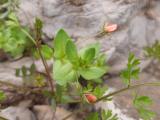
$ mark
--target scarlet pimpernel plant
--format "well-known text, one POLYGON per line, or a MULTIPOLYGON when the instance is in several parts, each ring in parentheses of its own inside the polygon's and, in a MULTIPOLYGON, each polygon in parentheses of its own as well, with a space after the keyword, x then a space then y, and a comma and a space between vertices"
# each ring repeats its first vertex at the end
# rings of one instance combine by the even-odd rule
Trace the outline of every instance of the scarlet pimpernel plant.
MULTIPOLYGON (((41 94, 45 96, 49 100, 51 105, 54 109, 58 106, 63 104, 68 105, 72 104, 79 105, 78 109, 73 111, 74 112, 70 115, 62 119, 64 120, 68 119, 72 114, 83 113, 87 110, 90 112, 82 119, 89 120, 118 120, 118 115, 114 114, 109 110, 104 110, 100 109, 99 111, 94 110, 94 112, 87 108, 93 107, 96 102, 112 100, 111 98, 120 93, 129 90, 137 88, 144 86, 160 86, 160 83, 154 82, 137 84, 133 84, 132 80, 136 80, 139 78, 140 70, 139 65, 140 61, 134 54, 130 53, 128 59, 127 67, 122 71, 120 76, 126 87, 120 89, 110 93, 105 94, 109 87, 103 83, 103 77, 107 72, 109 70, 106 64, 106 55, 100 52, 100 44, 96 43, 92 44, 80 49, 78 49, 75 43, 70 36, 66 33, 64 29, 60 29, 57 33, 53 41, 52 48, 46 44, 42 44, 42 39, 43 31, 42 33, 43 24, 40 19, 36 18, 35 23, 35 34, 33 38, 28 32, 23 29, 21 29, 26 36, 30 39, 36 50, 36 57, 40 58, 43 64, 45 69, 45 73, 38 72, 34 64, 28 68, 24 66, 20 69, 16 70, 16 76, 22 76, 24 80, 28 79, 32 79, 34 82, 31 83, 32 87, 27 85, 23 87, 5 83, 6 82, 0 82, 2 84, 8 85, 17 90, 21 90, 25 93, 29 91, 33 94, 39 95, 41 94), (52 72, 47 62, 48 59, 53 61, 52 72)), ((133 101, 133 106, 134 104, 136 110, 139 111, 140 117, 146 120, 151 120, 156 114, 147 108, 152 102, 151 98, 146 96, 142 96, 136 95, 133 101)), ((1 91, 0 94, 0 100, 6 100, 5 93, 1 91)))

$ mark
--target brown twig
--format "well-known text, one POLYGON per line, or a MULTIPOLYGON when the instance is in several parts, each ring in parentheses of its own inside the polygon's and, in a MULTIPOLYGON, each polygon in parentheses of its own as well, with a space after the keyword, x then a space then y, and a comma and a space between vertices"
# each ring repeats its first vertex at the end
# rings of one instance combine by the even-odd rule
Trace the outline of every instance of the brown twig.
POLYGON ((0 84, 14 88, 16 91, 20 91, 19 90, 24 92, 28 92, 32 93, 37 94, 41 93, 41 88, 36 88, 36 90, 29 88, 30 87, 16 85, 8 82, 2 81, 0 81, 0 84))
POLYGON ((52 92, 54 92, 54 88, 52 76, 50 74, 49 67, 41 52, 40 48, 40 44, 38 42, 37 44, 37 49, 41 59, 46 71, 46 73, 48 77, 48 81, 50 85, 52 92))

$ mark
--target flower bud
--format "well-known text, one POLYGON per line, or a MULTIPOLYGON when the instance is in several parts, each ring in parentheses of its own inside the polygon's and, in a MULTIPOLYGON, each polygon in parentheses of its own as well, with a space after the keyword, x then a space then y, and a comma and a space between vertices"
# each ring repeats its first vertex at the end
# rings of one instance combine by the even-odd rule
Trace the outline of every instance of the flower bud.
POLYGON ((96 102, 97 98, 96 96, 90 93, 86 93, 88 94, 85 94, 86 99, 88 103, 92 103, 96 102))
POLYGON ((110 32, 108 33, 116 31, 118 27, 118 25, 116 24, 105 24, 104 27, 104 31, 106 32, 110 32))

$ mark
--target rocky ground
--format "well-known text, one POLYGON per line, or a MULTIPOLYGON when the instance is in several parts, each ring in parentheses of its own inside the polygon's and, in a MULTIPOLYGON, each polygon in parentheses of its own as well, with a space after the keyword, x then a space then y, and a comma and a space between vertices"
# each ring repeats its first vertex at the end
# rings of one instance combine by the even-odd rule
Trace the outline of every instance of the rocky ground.
MULTIPOLYGON (((24 101, 20 101, 19 105, 15 106, 16 107, 11 106, 1 111, 0 115, 2 115, 6 116, 11 120, 16 120, 16 116, 20 118, 20 120, 25 120, 25 117, 26 116, 30 116, 30 119, 28 117, 26 120, 36 120, 38 118, 42 118, 37 120, 41 120, 43 117, 43 120, 50 120, 50 116, 51 118, 53 114, 52 112, 53 112, 49 106, 41 105, 36 105, 31 109, 29 109, 31 104, 29 103, 31 102, 29 98, 24 101), (19 114, 22 112, 23 110, 23 114, 19 114), (47 110, 48 111, 47 114, 45 114, 47 110)), ((136 111, 133 107, 132 105, 133 95, 133 91, 128 91, 115 96, 112 102, 100 103, 95 106, 100 107, 102 107, 106 109, 111 109, 115 112, 114 113, 118 114, 120 120, 138 120, 138 115, 136 111)), ((19 84, 19 86, 22 82, 20 78, 15 77, 15 69, 23 65, 28 66, 32 63, 32 59, 30 58, 23 58, 23 59, 16 61, 12 62, 10 61, 4 62, 0 64, 0 79, 3 80, 11 82, 15 84, 19 84)), ((143 70, 140 76, 140 77, 141 78, 134 83, 153 82, 158 82, 160 79, 160 73, 159 75, 160 69, 160 64, 157 62, 152 62, 147 68, 143 70)), ((154 102, 153 106, 152 104, 152 109, 157 113, 157 117, 153 120, 159 120, 160 118, 160 103, 159 99, 160 93, 160 87, 153 87, 149 86, 151 87, 145 87, 137 89, 136 90, 139 94, 144 95, 148 95, 153 98, 154 102)), ((105 77, 106 85, 108 85, 112 91, 124 87, 124 85, 121 80, 118 74, 115 74, 111 73, 105 77)), ((57 115, 59 119, 61 119, 60 118, 58 113, 62 113, 64 114, 62 118, 66 115, 70 113, 62 108, 57 108, 57 115)), ((37 61, 36 64, 41 72, 43 69, 42 65, 40 61, 37 61)))
MULTIPOLYGON (((33 26, 34 17, 38 17, 42 19, 44 23, 44 42, 47 42, 52 39, 59 28, 64 28, 74 39, 77 45, 81 47, 94 42, 100 42, 102 46, 102 51, 108 55, 108 63, 110 66, 110 77, 106 76, 106 84, 110 86, 113 90, 123 87, 120 79, 118 75, 120 70, 124 68, 126 64, 129 51, 133 52, 136 56, 140 58, 142 62, 141 67, 143 70, 140 76, 140 80, 135 82, 143 82, 160 81, 160 70, 158 62, 151 62, 151 60, 144 57, 144 53, 143 48, 155 42, 155 40, 160 39, 160 0, 21 0, 20 6, 20 10, 16 11, 23 25, 27 25, 32 28, 33 26), (98 33, 102 30, 104 23, 114 23, 118 24, 118 30, 114 33, 97 36, 98 33)), ((115 111, 119 116, 123 120, 138 120, 137 112, 135 110, 131 105, 132 103, 132 91, 126 92, 114 97, 114 101, 110 103, 106 103, 102 104, 108 109, 109 108, 115 111)), ((23 120, 29 120, 26 116, 30 116, 31 120, 34 120, 39 117, 43 115, 45 110, 49 111, 47 115, 52 116, 49 106, 35 106, 33 110, 29 110, 28 107, 29 104, 21 104, 16 107, 10 107, 4 110, 0 113, 7 115, 12 120, 16 120, 16 116, 23 116, 23 120), (18 114, 23 113, 25 114, 18 114)), ((14 83, 18 85, 22 85, 22 79, 15 77, 15 70, 17 67, 19 68, 24 65, 29 66, 33 62, 31 58, 24 58, 17 61, 11 61, 0 62, 0 80, 8 81, 14 83)), ((146 94, 152 97, 155 101, 152 107, 157 114, 157 118, 155 120, 160 120, 160 103, 159 99, 160 93, 159 94, 160 88, 156 87, 145 87, 136 90, 141 94, 146 94)), ((36 62, 37 67, 40 71, 44 71, 42 65, 40 61, 36 62)), ((6 56, 0 50, 0 61, 6 60, 6 56)), ((51 118, 45 118, 45 114, 43 120, 48 120, 51 118)), ((69 114, 67 110, 65 114, 69 114)), ((57 110, 57 113, 62 113, 57 110)))

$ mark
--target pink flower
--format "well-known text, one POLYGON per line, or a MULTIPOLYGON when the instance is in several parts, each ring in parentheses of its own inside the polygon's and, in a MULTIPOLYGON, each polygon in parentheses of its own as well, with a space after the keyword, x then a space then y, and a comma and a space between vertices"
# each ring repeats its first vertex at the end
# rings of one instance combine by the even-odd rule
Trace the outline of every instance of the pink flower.
POLYGON ((108 23, 104 25, 104 31, 109 33, 112 32, 116 31, 118 27, 118 25, 116 24, 108 24, 108 23))

